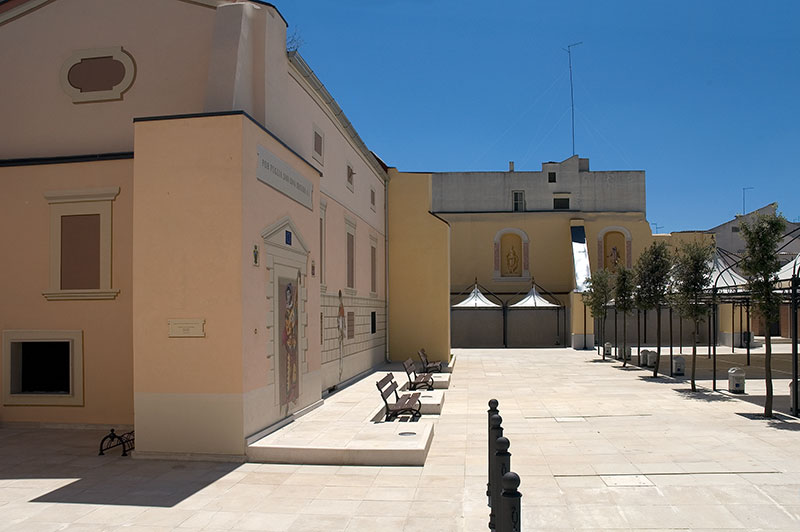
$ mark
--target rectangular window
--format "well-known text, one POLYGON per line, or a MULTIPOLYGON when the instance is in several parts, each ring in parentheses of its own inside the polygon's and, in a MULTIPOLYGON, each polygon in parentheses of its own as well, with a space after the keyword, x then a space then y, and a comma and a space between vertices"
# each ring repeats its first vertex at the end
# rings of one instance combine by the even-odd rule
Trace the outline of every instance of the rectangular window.
POLYGON ((739 226, 733 226, 732 225, 731 230, 733 233, 738 233, 740 230, 739 226))
POLYGON ((346 286, 351 289, 355 288, 354 282, 355 258, 355 241, 353 233, 347 232, 346 235, 346 254, 347 252, 346 261, 346 286))
POLYGON ((77 289, 100 289, 100 214, 84 214, 82 215, 67 215, 61 217, 61 281, 60 285, 62 290, 77 289))
POLYGON ((548 172, 548 183, 556 183, 556 172, 548 172))
POLYGON ((512 191, 512 195, 513 211, 520 212, 525 211, 525 206, 524 191, 512 191))
POLYGON ((9 405, 31 405, 78 406, 83 405, 83 360, 82 331, 3 330, 2 354, 3 358, 3 403, 9 405))
POLYGON ((376 312, 372 310, 371 315, 371 334, 375 334, 377 330, 377 325, 376 312))
POLYGON ((324 134, 321 129, 314 125, 313 128, 312 152, 313 158, 322 164, 324 156, 324 134))
POLYGON ((347 339, 353 339, 355 334, 355 317, 354 312, 347 312, 347 339))
POLYGON ((324 323, 323 314, 324 313, 320 312, 320 345, 323 345, 324 335, 324 323))
POLYGON ((376 192, 374 188, 370 188, 370 202, 371 208, 374 212, 376 209, 376 192))
POLYGON ((370 255, 371 263, 371 292, 376 294, 377 290, 377 251, 376 246, 372 245, 370 248, 371 257, 370 255))
POLYGON ((553 198, 553 210, 567 210, 570 208, 569 203, 569 198, 553 198))
POLYGON ((118 186, 100 189, 46 191, 44 195, 50 206, 50 262, 49 289, 42 294, 49 300, 84 299, 114 299, 119 291, 111 288, 112 255, 112 204, 120 190, 118 186))

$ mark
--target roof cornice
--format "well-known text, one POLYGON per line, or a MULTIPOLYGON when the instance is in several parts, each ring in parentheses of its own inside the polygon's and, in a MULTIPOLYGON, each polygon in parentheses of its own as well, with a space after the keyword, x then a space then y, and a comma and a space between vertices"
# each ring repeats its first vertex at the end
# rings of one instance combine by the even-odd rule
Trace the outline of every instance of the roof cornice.
POLYGON ((298 52, 291 51, 287 53, 289 62, 298 72, 315 92, 338 122, 344 131, 350 138, 365 159, 376 172, 384 181, 388 181, 388 175, 386 171, 373 154, 367 147, 356 131, 352 124, 347 118, 338 104, 298 52))

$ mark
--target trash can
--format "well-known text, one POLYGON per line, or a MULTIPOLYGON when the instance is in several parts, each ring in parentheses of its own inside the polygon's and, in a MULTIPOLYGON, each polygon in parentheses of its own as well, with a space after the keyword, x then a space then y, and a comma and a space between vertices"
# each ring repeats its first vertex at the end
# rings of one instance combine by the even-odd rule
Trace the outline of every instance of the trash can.
POLYGON ((745 389, 745 371, 741 368, 735 368, 737 367, 729 369, 728 374, 728 391, 732 393, 744 393, 745 389))
POLYGON ((673 359, 673 376, 681 376, 685 375, 685 360, 683 356, 675 356, 673 359))
POLYGON ((652 367, 654 368, 656 364, 656 360, 658 355, 657 351, 652 350, 648 350, 648 359, 647 363, 648 367, 652 367))
POLYGON ((603 345, 604 352, 604 356, 611 356, 612 352, 612 344, 609 342, 605 342, 604 347, 603 345))

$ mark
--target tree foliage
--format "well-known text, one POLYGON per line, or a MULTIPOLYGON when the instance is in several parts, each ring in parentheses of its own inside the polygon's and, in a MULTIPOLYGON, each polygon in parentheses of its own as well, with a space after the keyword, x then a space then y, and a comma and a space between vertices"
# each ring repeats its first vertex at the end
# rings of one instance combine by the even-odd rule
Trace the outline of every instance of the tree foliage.
POLYGON ((679 310, 682 316, 696 323, 700 321, 708 313, 708 308, 702 301, 704 293, 712 281, 711 277, 713 269, 712 260, 714 250, 712 245, 695 242, 685 242, 680 245, 674 259, 672 286, 672 296, 673 303, 679 310))
POLYGON ((740 225, 741 234, 746 244, 745 254, 740 264, 741 268, 748 280, 748 286, 751 296, 751 301, 756 312, 766 320, 767 324, 778 321, 781 297, 774 290, 776 274, 780 268, 780 264, 777 254, 777 249, 786 227, 786 221, 782 215, 758 215, 749 223, 743 221, 740 225))
POLYGON ((650 310, 656 308, 664 302, 668 290, 672 263, 672 259, 667 246, 665 242, 654 242, 644 250, 639 257, 634 268, 636 288, 635 300, 637 307, 643 310, 650 310))

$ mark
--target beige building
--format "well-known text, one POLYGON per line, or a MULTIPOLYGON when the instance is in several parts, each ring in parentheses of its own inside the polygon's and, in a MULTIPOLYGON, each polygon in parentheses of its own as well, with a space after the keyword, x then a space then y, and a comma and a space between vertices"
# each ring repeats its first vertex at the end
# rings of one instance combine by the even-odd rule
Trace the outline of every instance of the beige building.
POLYGON ((8 81, 0 108, 5 127, 0 129, 0 246, 18 259, 6 263, 1 281, 0 327, 3 339, 1 422, 136 425, 138 455, 186 453, 242 458, 246 438, 320 401, 324 392, 386 360, 386 169, 365 146, 329 93, 297 52, 286 52, 286 21, 270 3, 211 0, 13 0, 0 5, 0 64, 8 81))

